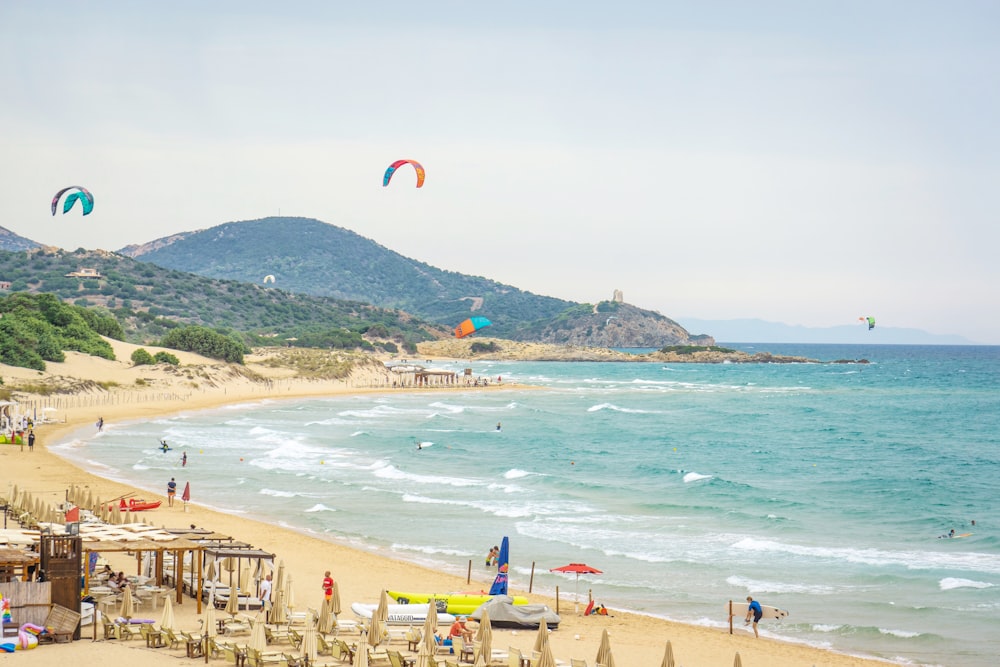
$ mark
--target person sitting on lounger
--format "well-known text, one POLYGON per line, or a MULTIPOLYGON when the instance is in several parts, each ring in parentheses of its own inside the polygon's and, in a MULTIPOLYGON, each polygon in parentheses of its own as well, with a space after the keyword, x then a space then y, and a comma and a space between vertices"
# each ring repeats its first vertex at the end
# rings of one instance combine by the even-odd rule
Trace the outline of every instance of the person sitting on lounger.
POLYGON ((466 623, 468 619, 466 616, 459 616, 449 629, 449 639, 456 637, 460 637, 465 641, 471 642, 473 638, 473 631, 467 627, 466 623))

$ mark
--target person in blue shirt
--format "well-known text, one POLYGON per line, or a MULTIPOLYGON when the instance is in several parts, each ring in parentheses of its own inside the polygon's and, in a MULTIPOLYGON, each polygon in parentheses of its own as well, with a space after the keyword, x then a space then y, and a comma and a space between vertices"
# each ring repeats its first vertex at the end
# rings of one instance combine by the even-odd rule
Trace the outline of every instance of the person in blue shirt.
POLYGON ((756 638, 759 638, 758 629, 758 623, 762 616, 762 609, 760 603, 756 601, 749 595, 746 600, 749 604, 745 624, 750 624, 752 615, 753 630, 756 638))

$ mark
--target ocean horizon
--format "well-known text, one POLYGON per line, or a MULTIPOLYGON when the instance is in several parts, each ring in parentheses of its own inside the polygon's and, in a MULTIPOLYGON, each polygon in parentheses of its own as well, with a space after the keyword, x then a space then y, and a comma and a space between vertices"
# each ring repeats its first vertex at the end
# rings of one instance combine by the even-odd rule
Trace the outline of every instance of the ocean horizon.
POLYGON ((162 494, 170 476, 191 484, 194 503, 322 536, 330 540, 464 576, 470 560, 479 568, 489 547, 510 537, 512 591, 526 590, 534 564, 534 591, 574 599, 575 580, 548 570, 572 562, 586 562, 604 573, 580 579, 579 594, 615 608, 701 625, 728 627, 724 605, 748 596, 791 612, 783 622, 761 622, 761 635, 904 663, 964 667, 987 664, 1000 654, 1000 541, 995 526, 1000 508, 1000 346, 922 346, 722 343, 731 348, 829 360, 865 360, 869 363, 763 364, 673 364, 658 362, 566 362, 436 361, 425 365, 503 379, 505 389, 485 391, 391 390, 380 393, 289 400, 281 397, 80 431, 51 449, 93 473, 162 494), (964 539, 941 538, 954 528, 964 539), (160 452, 161 437, 174 449, 160 452))

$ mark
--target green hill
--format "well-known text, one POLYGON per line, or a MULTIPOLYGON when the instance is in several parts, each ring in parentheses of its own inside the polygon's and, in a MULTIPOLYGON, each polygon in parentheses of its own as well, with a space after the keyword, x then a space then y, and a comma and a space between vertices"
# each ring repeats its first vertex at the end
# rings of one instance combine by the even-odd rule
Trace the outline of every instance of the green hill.
POLYGON ((144 261, 180 271, 262 285, 265 276, 274 275, 273 286, 293 292, 355 300, 404 311, 451 328, 469 316, 485 316, 494 323, 489 335, 514 338, 525 323, 550 320, 576 303, 538 295, 484 278, 446 271, 406 257, 344 228, 307 218, 273 217, 258 220, 226 223, 206 230, 175 235, 139 246, 124 247, 119 253, 144 261))
POLYGON ((315 347, 358 348, 370 347, 372 341, 394 345, 410 345, 450 334, 445 328, 419 320, 406 313, 359 302, 297 294, 245 282, 214 279, 164 268, 105 251, 41 249, 22 252, 0 252, 0 282, 10 282, 8 293, 52 293, 64 301, 109 312, 121 323, 127 341, 150 344, 182 325, 198 325, 240 333, 248 344, 288 342, 315 347))

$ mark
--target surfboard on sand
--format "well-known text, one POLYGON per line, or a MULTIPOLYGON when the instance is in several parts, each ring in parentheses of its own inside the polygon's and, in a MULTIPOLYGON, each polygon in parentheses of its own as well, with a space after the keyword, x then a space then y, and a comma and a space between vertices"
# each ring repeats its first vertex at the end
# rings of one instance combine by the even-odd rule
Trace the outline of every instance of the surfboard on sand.
MULTIPOLYGON (((762 611, 762 620, 780 620, 788 617, 789 611, 766 605, 761 605, 762 611)), ((732 616, 745 617, 747 612, 748 604, 746 603, 727 602, 725 608, 727 615, 730 613, 730 604, 732 604, 732 616)))

